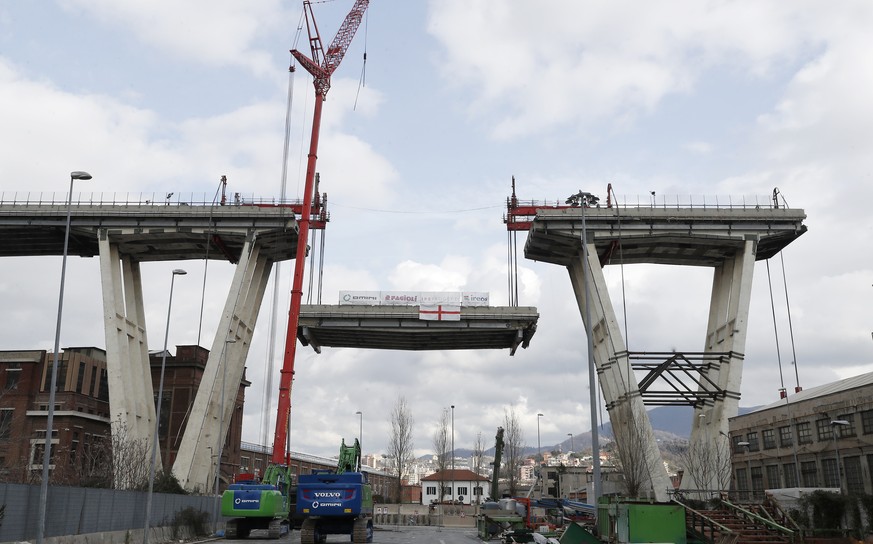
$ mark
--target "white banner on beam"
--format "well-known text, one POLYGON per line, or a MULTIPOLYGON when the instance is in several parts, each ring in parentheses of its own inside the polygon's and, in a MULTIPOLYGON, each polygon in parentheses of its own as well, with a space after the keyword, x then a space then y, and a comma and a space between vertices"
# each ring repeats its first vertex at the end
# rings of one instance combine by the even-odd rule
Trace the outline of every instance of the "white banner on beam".
POLYGON ((398 291, 339 291, 339 305, 396 306, 445 305, 452 305, 466 307, 486 307, 490 305, 490 296, 488 292, 438 292, 398 291))

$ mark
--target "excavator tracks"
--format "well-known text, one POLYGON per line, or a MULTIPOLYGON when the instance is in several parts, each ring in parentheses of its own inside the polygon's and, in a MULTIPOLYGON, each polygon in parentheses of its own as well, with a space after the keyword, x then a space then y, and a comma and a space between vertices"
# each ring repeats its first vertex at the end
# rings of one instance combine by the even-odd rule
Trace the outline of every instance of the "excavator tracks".
POLYGON ((360 518, 355 520, 352 535, 352 542, 356 544, 363 544, 372 542, 373 538, 372 522, 367 518, 360 518))
POLYGON ((300 529, 300 540, 301 544, 315 544, 326 541, 326 537, 318 533, 316 523, 313 519, 305 519, 300 529))

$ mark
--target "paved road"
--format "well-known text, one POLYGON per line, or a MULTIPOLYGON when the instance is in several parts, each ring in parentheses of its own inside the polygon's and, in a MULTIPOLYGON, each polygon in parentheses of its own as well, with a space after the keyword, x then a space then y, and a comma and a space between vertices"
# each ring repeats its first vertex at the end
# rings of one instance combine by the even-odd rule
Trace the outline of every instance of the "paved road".
MULTIPOLYGON (((373 544, 469 544, 481 541, 477 537, 475 529, 471 528, 445 528, 421 526, 417 527, 389 526, 377 526, 374 535, 373 544)), ((294 531, 290 534, 276 541, 263 539, 264 542, 274 542, 278 544, 300 544, 300 531, 294 531)), ((330 535, 326 538, 328 543, 348 543, 351 538, 347 535, 330 535)), ((251 538, 247 540, 219 540, 218 543, 224 542, 237 544, 252 544, 256 538, 251 538)))

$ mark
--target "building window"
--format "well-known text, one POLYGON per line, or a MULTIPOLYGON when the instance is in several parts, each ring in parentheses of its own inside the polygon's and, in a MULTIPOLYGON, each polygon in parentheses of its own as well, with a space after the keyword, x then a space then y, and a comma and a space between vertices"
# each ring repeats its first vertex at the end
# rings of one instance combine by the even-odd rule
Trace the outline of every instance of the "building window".
POLYGON ((771 429, 766 429, 762 431, 763 445, 764 449, 772 449, 776 448, 776 437, 775 430, 771 429))
POLYGON ((845 473, 847 489, 849 493, 856 493, 860 494, 865 492, 863 477, 861 471, 861 461, 859 456, 852 456, 843 459, 843 465, 845 469, 845 473))
POLYGON ((751 477, 752 491, 757 495, 761 495, 764 489, 763 472, 762 467, 758 466, 753 466, 750 471, 751 477))
POLYGON ((817 478, 817 470, 815 461, 801 462, 801 473, 802 485, 805 487, 818 487, 817 478))
POLYGON ((79 432, 75 430, 72 434, 72 438, 69 451, 69 463, 71 466, 75 465, 76 458, 79 447, 79 432))
POLYGON ((796 427, 798 436, 798 444, 808 444, 813 442, 811 426, 809 422, 796 423, 796 427))
POLYGON ((736 471, 737 489, 742 491, 746 491, 749 489, 748 474, 746 468, 738 468, 736 471))
POLYGON ((789 488, 798 487, 796 467, 795 463, 787 463, 783 465, 783 472, 785 480, 785 487, 789 488))
POLYGON ((4 440, 10 438, 11 432, 12 422, 14 414, 14 409, 10 408, 0 409, 0 439, 4 440))
POLYGON ((249 470, 250 466, 250 458, 245 456, 241 456, 240 465, 240 471, 245 472, 249 470))
POLYGON ((106 369, 100 369, 100 381, 98 395, 97 394, 98 400, 109 402, 109 395, 108 374, 106 369))
POLYGON ((767 465, 766 470, 767 486, 771 489, 777 489, 782 487, 781 484, 779 474, 779 465, 767 465))
POLYGON ((480 486, 476 486, 473 490, 475 496, 482 496, 483 494, 483 488, 480 486))
POLYGON ((824 483, 825 487, 838 488, 840 487, 840 483, 838 480, 836 459, 822 459, 822 466, 824 483))
POLYGON ((759 451, 759 447, 758 432, 748 432, 747 435, 747 440, 749 444, 749 451, 759 451))
POLYGON ((791 426, 784 426, 779 428, 780 445, 783 447, 791 447, 793 444, 793 439, 791 430, 791 426))
POLYGON ((6 390, 12 390, 17 389, 21 373, 21 368, 6 368, 6 390))
POLYGON ((740 446, 739 443, 743 441, 741 435, 736 435, 731 437, 733 454, 734 453, 738 454, 742 453, 746 453, 745 446, 740 446))
POLYGON ((826 441, 831 439, 833 435, 832 432, 832 427, 829 419, 820 419, 816 421, 817 436, 819 441, 826 441))
POLYGON ((437 486, 427 486, 426 489, 426 494, 429 495, 436 495, 437 493, 437 486))
POLYGON ((862 428, 863 434, 873 434, 873 410, 867 410, 862 412, 861 411, 861 416, 862 428))
POLYGON ((461 487, 458 487, 457 494, 460 496, 467 496, 468 494, 468 488, 465 486, 461 487))
POLYGON ((856 434, 854 422, 854 414, 846 414, 844 415, 839 415, 836 420, 849 422, 849 425, 832 425, 832 427, 836 427, 837 438, 854 437, 856 434))
POLYGON ((451 496, 452 494, 452 492, 451 487, 447 486, 443 486, 443 496, 451 496))
POLYGON ((83 389, 84 385, 85 373, 85 363, 80 362, 73 363, 78 367, 77 376, 76 392, 85 393, 83 389))
MULTIPOLYGON (((56 391, 65 391, 68 361, 59 358, 57 365, 56 386, 56 391)), ((46 366, 45 377, 42 390, 44 391, 48 391, 48 384, 50 380, 52 371, 53 359, 50 360, 46 366)))
POLYGON ((96 396, 97 392, 95 388, 96 384, 97 376, 97 371, 96 367, 92 367, 91 372, 91 378, 89 387, 85 394, 91 396, 96 396))

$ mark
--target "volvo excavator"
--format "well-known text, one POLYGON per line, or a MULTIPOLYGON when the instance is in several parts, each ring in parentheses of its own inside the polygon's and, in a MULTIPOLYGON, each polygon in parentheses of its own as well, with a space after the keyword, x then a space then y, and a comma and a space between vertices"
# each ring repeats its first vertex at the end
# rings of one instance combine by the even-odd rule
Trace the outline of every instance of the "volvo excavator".
POLYGON ((346 446, 344 440, 341 446, 336 471, 322 470, 315 470, 312 474, 300 475, 297 490, 297 513, 303 520, 301 528, 301 544, 314 544, 325 541, 327 534, 350 534, 352 543, 362 543, 373 542, 373 509, 372 488, 361 470, 361 453, 360 444, 356 438, 353 446, 346 446))

